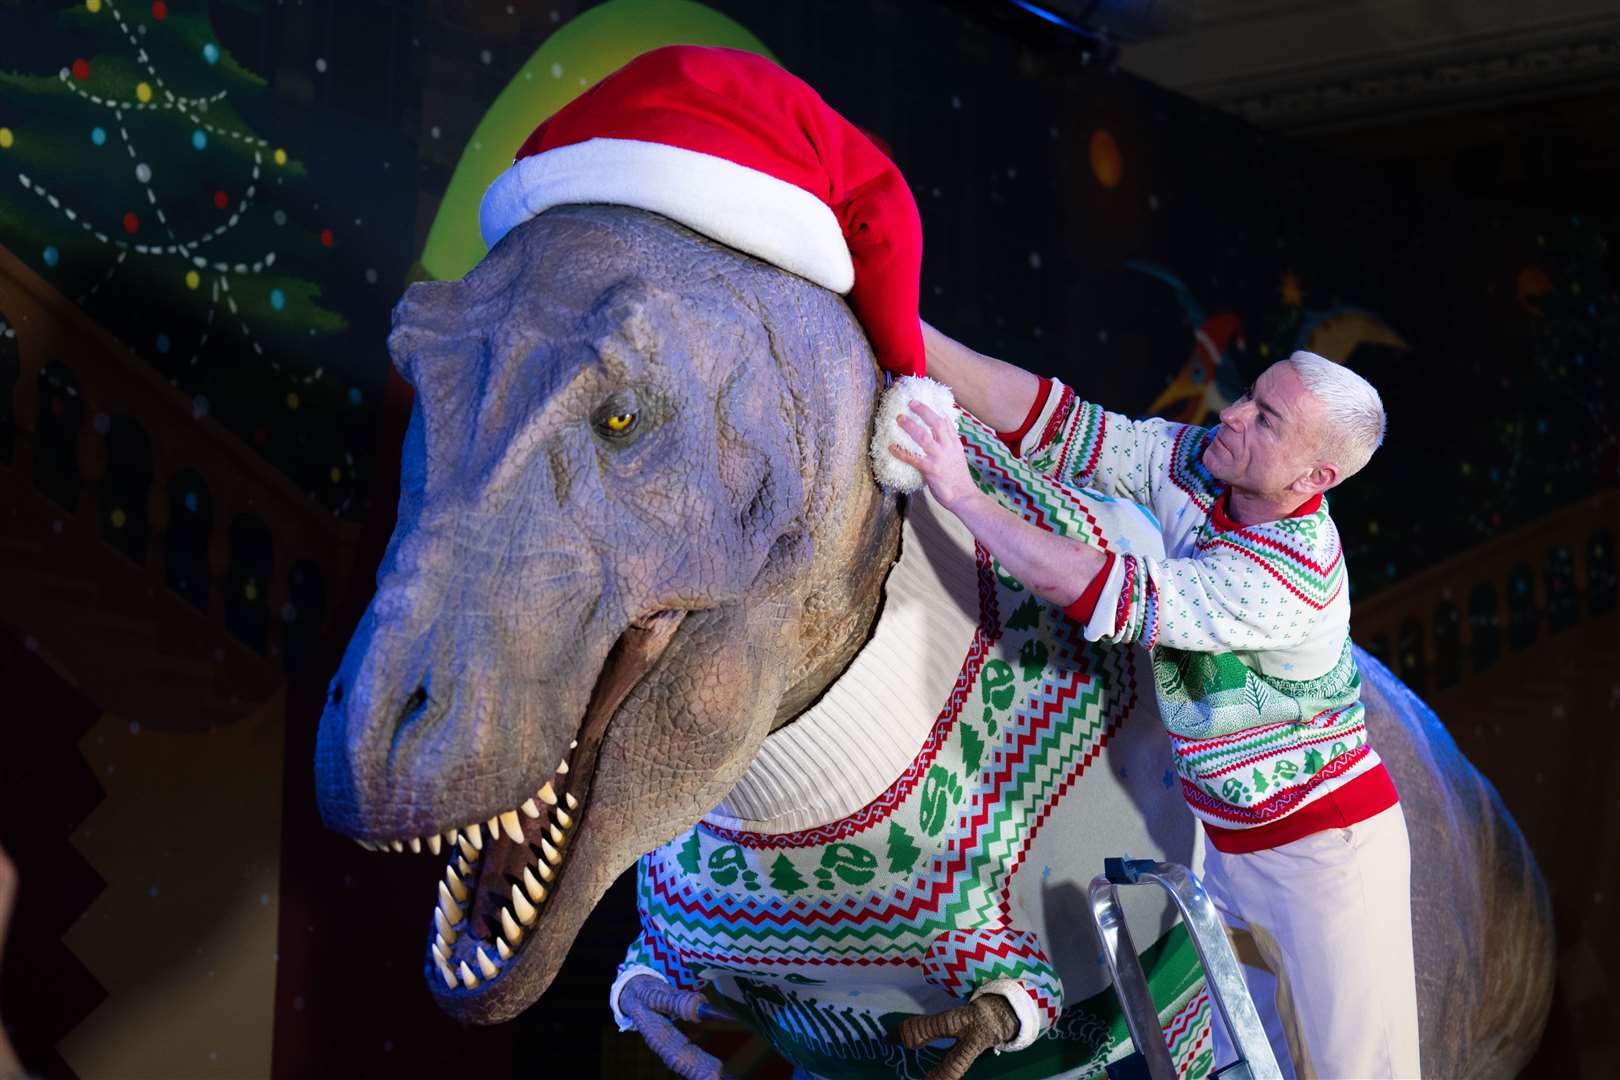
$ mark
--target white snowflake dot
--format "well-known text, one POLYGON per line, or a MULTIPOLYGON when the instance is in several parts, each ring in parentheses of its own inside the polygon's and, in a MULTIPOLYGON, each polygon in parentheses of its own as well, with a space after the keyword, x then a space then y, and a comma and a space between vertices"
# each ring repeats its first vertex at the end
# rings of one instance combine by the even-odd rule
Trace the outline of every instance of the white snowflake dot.
POLYGON ((1042 262, 1041 255, 1037 252, 1031 252, 1029 256, 1029 264, 1032 269, 1040 269, 1042 262))
POLYGON ((365 272, 365 278, 368 284, 375 284, 378 279, 377 271, 373 268, 368 268, 365 272))
POLYGON ((550 72, 553 78, 561 78, 563 74, 563 68, 561 64, 555 62, 551 65, 550 72))
POLYGON ((480 61, 485 65, 491 64, 493 59, 491 51, 486 49, 480 51, 480 61))
POLYGON ((441 128, 437 125, 435 125, 430 128, 430 136, 434 139, 440 138, 441 134, 441 128))
POLYGON ((327 64, 324 58, 317 58, 315 62, 315 67, 318 73, 325 73, 327 69, 327 64))
POLYGON ((149 165, 143 162, 138 164, 135 170, 135 174, 139 182, 144 184, 150 182, 152 175, 152 171, 149 165))

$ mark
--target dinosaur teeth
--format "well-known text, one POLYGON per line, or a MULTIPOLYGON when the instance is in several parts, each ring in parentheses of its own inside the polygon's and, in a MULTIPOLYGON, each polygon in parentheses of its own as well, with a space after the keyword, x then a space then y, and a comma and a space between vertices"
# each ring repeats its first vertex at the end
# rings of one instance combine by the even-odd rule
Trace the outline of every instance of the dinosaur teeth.
POLYGON ((442 849, 441 838, 438 834, 432 834, 427 839, 427 844, 430 851, 433 855, 439 855, 442 849))
POLYGON ((469 990, 477 988, 480 984, 480 980, 475 976, 467 965, 465 961, 462 961, 459 966, 459 972, 462 983, 469 990))
POLYGON ((444 835, 447 842, 451 844, 456 844, 460 838, 460 830, 456 829, 449 829, 444 835))
POLYGON ((413 853, 419 854, 422 849, 422 840, 418 837, 411 837, 407 843, 413 853))
POLYGON ((517 885, 513 885, 511 890, 512 908, 516 914, 519 921, 523 926, 531 926, 536 921, 538 913, 535 907, 531 904, 517 885))
POLYGON ((431 946, 433 954, 440 965, 444 966, 448 964, 448 952, 436 942, 431 946))
POLYGON ((488 957, 482 947, 478 947, 475 951, 480 971, 486 979, 493 979, 498 975, 499 969, 488 957))
POLYGON ((506 811, 499 815, 499 825, 509 839, 515 843, 520 844, 525 843, 517 811, 506 811))
POLYGON ((568 829, 572 828, 573 822, 569 815, 559 807, 555 812, 556 819, 563 829, 568 829))
POLYGON ((502 906, 500 913, 500 919, 504 940, 515 947, 522 942, 523 934, 508 907, 502 906))
POLYGON ((570 793, 565 793, 564 798, 567 806, 569 810, 577 811, 579 806, 577 799, 570 793))
POLYGON ((463 858, 469 863, 476 863, 479 859, 479 849, 474 847, 465 834, 458 838, 457 846, 463 858))
POLYGON ((578 745, 577 739, 570 741, 570 749, 575 749, 578 745))
POLYGON ((524 888, 533 902, 537 904, 544 902, 546 894, 545 888, 535 877, 532 871, 525 867, 523 874, 523 882, 524 888))
POLYGON ((546 860, 554 866, 560 865, 561 860, 561 856, 557 849, 543 836, 540 842, 546 860))
POLYGON ((541 816, 541 812, 534 799, 530 798, 520 805, 520 809, 526 816, 532 819, 536 819, 541 816))
POLYGON ((454 929, 445 912, 436 907, 435 912, 435 925, 440 935, 450 944, 454 944, 459 935, 454 929))
POLYGON ((495 942, 499 956, 503 962, 509 962, 514 954, 512 950, 508 945, 504 937, 498 937, 495 942))
POLYGON ((396 839, 388 843, 393 852, 398 853, 402 853, 404 849, 404 845, 402 841, 396 839))
POLYGON ((458 902, 463 904, 467 902, 469 891, 453 867, 447 866, 445 870, 445 878, 451 893, 458 902))
POLYGON ((439 885, 440 908, 444 913, 449 922, 453 924, 461 922, 463 918, 463 911, 451 894, 446 884, 441 881, 439 885))
POLYGON ((554 880, 554 871, 550 868, 545 861, 540 861, 535 864, 540 877, 547 882, 554 880))
POLYGON ((481 851, 483 846, 483 839, 479 823, 474 822, 464 827, 464 831, 465 835, 475 850, 481 851))
POLYGON ((448 989, 454 989, 457 983, 456 977, 447 964, 441 962, 437 965, 440 974, 448 989))
POLYGON ((537 797, 543 802, 551 806, 555 806, 558 800, 550 781, 547 781, 537 792, 537 797))
POLYGON ((561 761, 556 771, 560 774, 567 775, 569 768, 566 759, 561 761))
POLYGON ((466 859, 458 855, 456 859, 456 867, 459 873, 464 877, 468 877, 472 876, 473 868, 466 859))
POLYGON ((447 959, 450 953, 451 946, 442 933, 436 933, 435 940, 435 944, 441 952, 443 952, 447 959))
MULTIPOLYGON (((560 847, 566 843, 566 838, 557 825, 553 824, 548 827, 548 831, 553 842, 560 847)), ((559 816, 562 812, 558 810, 559 816)))

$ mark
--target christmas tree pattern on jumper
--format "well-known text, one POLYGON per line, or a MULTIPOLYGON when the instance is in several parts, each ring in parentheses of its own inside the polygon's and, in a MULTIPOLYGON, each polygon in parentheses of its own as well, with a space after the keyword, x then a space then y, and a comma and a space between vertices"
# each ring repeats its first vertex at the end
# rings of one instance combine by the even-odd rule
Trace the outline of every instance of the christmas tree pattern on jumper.
POLYGON ((191 399, 194 417, 214 416, 334 511, 346 510, 356 491, 365 447, 349 442, 364 426, 329 422, 357 412, 363 395, 329 369, 326 348, 347 321, 321 303, 318 280, 328 272, 339 236, 299 188, 307 173, 286 146, 252 129, 232 102, 264 93, 265 81, 238 62, 215 38, 208 0, 139 4, 126 0, 81 0, 56 11, 54 30, 0 12, 0 37, 33 38, 41 55, 9 54, 32 69, 0 71, 0 242, 191 399), (301 422, 313 413, 328 423, 301 422))
MULTIPOLYGON (((682 988, 706 986, 806 1075, 922 1077, 945 1049, 907 1050, 891 1037, 906 1015, 950 1008, 996 980, 1016 981, 1032 1005, 1040 1035, 1022 1051, 980 1057, 971 1076, 1037 1077, 1079 1068, 1083 1076, 1128 1051, 1115 999, 1107 989, 1070 1001, 1051 954, 1027 916, 1028 894, 1052 884, 1089 880, 1096 868, 1062 863, 1080 860, 1074 832, 1088 821, 1094 795, 1121 751, 1111 744, 1130 715, 1160 747, 1151 698, 1139 699, 1136 680, 1149 677, 1133 649, 1088 644, 1075 623, 1031 595, 978 547, 978 626, 948 697, 909 766, 872 802, 844 818, 788 833, 751 832, 706 820, 639 861, 637 890, 644 931, 630 947, 620 978, 647 968, 682 988)), ((960 423, 971 467, 984 487, 1025 518, 1082 539, 1099 536, 1089 494, 1063 488, 1012 455, 988 430, 967 416, 960 423)), ((1171 1044, 1184 1076, 1209 1071, 1208 1010, 1190 943, 1179 926, 1162 937, 1144 957, 1171 1044)), ((1154 775, 1158 799, 1176 800, 1154 775)))

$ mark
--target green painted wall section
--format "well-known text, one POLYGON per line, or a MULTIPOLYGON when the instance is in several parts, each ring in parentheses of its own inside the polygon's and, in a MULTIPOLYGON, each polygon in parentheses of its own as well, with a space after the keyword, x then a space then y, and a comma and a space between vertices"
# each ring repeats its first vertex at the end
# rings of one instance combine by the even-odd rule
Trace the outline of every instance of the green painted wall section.
POLYGON ((441 280, 462 277, 488 253, 478 227, 478 207, 489 184, 512 163, 512 155, 537 125, 590 86, 641 53, 670 44, 693 44, 743 49, 776 59, 758 38, 736 21, 692 0, 611 0, 568 21, 539 47, 492 104, 465 147, 427 237, 420 261, 428 277, 441 280))

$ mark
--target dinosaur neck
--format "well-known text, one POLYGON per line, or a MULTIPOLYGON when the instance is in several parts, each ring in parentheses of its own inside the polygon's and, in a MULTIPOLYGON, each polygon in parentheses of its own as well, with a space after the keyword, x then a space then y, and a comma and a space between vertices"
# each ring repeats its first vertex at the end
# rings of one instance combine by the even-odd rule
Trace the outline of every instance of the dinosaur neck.
POLYGON ((739 784, 705 820, 723 827, 766 833, 789 832, 835 821, 860 809, 886 790, 917 755, 949 697, 978 625, 979 606, 972 538, 958 521, 924 496, 912 500, 904 523, 900 557, 883 586, 882 612, 869 639, 846 668, 810 708, 769 736, 739 784))

